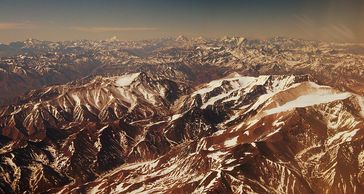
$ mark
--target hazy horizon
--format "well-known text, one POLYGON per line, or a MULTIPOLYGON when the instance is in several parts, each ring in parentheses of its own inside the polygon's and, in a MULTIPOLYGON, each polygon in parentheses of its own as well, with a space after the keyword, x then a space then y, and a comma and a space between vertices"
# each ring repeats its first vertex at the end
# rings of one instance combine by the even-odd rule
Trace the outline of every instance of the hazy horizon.
POLYGON ((319 1, 307 0, 298 1, 280 0, 275 1, 259 0, 253 2, 244 0, 238 1, 197 0, 175 1, 157 0, 153 1, 139 0, 126 0, 122 1, 110 0, 73 1, 67 0, 59 2, 54 0, 46 1, 37 0, 29 1, 22 0, 16 1, 2 0, 0 8, 0 42, 5 43, 32 38, 43 40, 56 41, 88 39, 95 40, 101 40, 116 36, 121 40, 138 40, 169 37, 174 37, 181 34, 192 37, 202 36, 207 37, 242 36, 250 38, 268 38, 278 36, 315 40, 360 43, 364 42, 364 22, 360 19, 364 17, 364 2, 357 0, 323 0, 319 1))

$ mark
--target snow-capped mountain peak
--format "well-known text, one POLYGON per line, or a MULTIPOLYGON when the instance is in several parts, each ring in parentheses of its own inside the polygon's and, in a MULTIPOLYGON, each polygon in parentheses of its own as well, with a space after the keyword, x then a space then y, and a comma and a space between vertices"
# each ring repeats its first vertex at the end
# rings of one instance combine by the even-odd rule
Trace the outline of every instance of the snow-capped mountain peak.
POLYGON ((139 73, 135 73, 133 74, 129 74, 117 77, 116 80, 116 85, 121 87, 128 86, 141 74, 139 73))
POLYGON ((185 36, 183 35, 179 35, 175 40, 178 42, 186 42, 190 40, 185 36))
POLYGON ((108 37, 107 41, 112 42, 119 41, 119 38, 117 36, 113 36, 109 38, 108 37))

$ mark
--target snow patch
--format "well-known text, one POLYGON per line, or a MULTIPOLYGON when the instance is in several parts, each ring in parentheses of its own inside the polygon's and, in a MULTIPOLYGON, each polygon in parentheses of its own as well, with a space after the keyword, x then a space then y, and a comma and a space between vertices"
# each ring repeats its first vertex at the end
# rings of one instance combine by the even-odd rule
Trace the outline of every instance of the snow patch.
POLYGON ((312 106, 318 104, 327 103, 338 100, 342 100, 347 98, 351 96, 351 94, 346 92, 344 93, 339 93, 335 94, 325 92, 327 93, 320 93, 304 95, 299 97, 292 101, 288 102, 281 106, 268 110, 265 111, 266 114, 269 115, 277 113, 286 111, 294 108, 312 106))
POLYGON ((362 167, 360 168, 364 167, 364 151, 361 151, 358 155, 358 161, 359 167, 362 167))
POLYGON ((76 105, 80 105, 81 103, 81 101, 78 95, 74 94, 71 94, 72 99, 76 102, 76 105))
POLYGON ((216 101, 220 100, 227 97, 233 92, 235 91, 232 91, 228 93, 223 93, 219 95, 215 96, 211 98, 205 103, 200 107, 203 109, 207 108, 207 106, 212 105, 214 105, 216 101))
POLYGON ((207 157, 208 157, 214 160, 221 160, 225 155, 226 157, 227 152, 217 151, 216 152, 208 154, 207 157))
POLYGON ((224 124, 226 124, 230 122, 235 120, 236 119, 241 115, 237 114, 234 114, 236 115, 232 115, 229 119, 224 122, 224 124))
POLYGON ((345 131, 339 132, 329 139, 327 142, 329 145, 336 141, 341 140, 340 142, 342 143, 343 142, 347 142, 352 140, 352 139, 360 129, 356 129, 349 131, 345 131))
POLYGON ((128 86, 141 74, 139 73, 135 73, 133 74, 129 74, 118 77, 116 81, 116 85, 120 87, 128 86))
POLYGON ((265 94, 258 97, 258 100, 245 112, 247 113, 251 111, 254 111, 255 110, 264 103, 270 98, 273 96, 274 96, 275 93, 267 93, 269 94, 265 94))
POLYGON ((173 121, 183 116, 181 115, 183 114, 176 114, 172 116, 171 117, 170 121, 173 121))
POLYGON ((237 136, 233 138, 225 141, 224 144, 224 146, 229 147, 234 146, 238 144, 238 136, 237 136))
POLYGON ((207 86, 199 90, 195 91, 192 95, 193 96, 198 94, 202 95, 210 92, 216 88, 222 86, 222 83, 225 81, 230 82, 234 89, 245 88, 251 85, 262 85, 268 80, 269 76, 265 76, 253 77, 246 76, 234 75, 234 77, 230 78, 223 79, 211 81, 211 82, 207 84, 207 86))
POLYGON ((364 116, 364 97, 358 97, 359 107, 360 105, 361 111, 360 113, 363 118, 364 116))
POLYGON ((266 139, 278 133, 281 129, 282 128, 279 128, 275 130, 267 135, 266 135, 264 139, 266 139))
POLYGON ((75 151, 74 141, 73 143, 72 141, 70 146, 69 144, 68 151, 73 154, 75 151))
POLYGON ((280 120, 282 117, 279 118, 279 119, 275 120, 272 124, 272 126, 279 127, 284 125, 286 123, 284 121, 280 121, 280 120))

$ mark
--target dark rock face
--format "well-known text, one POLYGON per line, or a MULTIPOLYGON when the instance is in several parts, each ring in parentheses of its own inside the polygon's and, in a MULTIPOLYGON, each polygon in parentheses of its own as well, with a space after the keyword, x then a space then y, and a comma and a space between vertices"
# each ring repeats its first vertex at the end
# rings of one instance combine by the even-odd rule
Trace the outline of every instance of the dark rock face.
MULTIPOLYGON (((21 45, 17 52, 29 47, 27 56, 45 56, 49 59, 60 56, 48 52, 62 52, 64 60, 71 51, 77 56, 92 52, 90 48, 106 48, 105 52, 93 50, 94 54, 86 56, 85 61, 74 59, 80 64, 96 61, 92 67, 71 66, 76 71, 82 72, 76 76, 60 82, 44 82, 38 85, 41 89, 33 90, 20 97, 17 102, 0 108, 0 193, 175 193, 364 193, 364 100, 360 78, 355 78, 361 72, 347 69, 359 67, 348 64, 344 70, 334 70, 330 76, 337 75, 339 79, 329 79, 320 74, 321 68, 316 66, 318 72, 312 72, 313 67, 303 64, 292 65, 292 60, 309 54, 299 49, 313 50, 314 43, 298 40, 275 39, 263 42, 235 38, 218 41, 168 40, 160 41, 156 47, 147 47, 151 42, 139 42, 132 46, 122 42, 109 44, 111 48, 126 48, 122 50, 111 52, 104 42, 79 42, 78 50, 65 43, 48 48, 49 42, 39 42, 32 46, 21 45), (261 63, 250 54, 255 52, 255 58, 263 53, 271 62, 261 63), (74 80, 65 84, 42 87, 53 83, 61 83, 74 80), (248 71, 259 76, 246 76, 248 71), (79 79, 81 74, 90 76, 79 79), (270 59, 274 54, 276 61, 270 59), (256 63, 253 69, 250 64, 256 63)), ((18 65, 8 63, 0 67, 8 70, 18 65)), ((340 59, 327 53, 325 60, 340 59)), ((0 76, 0 83, 11 82, 8 78, 0 76)), ((28 59, 23 57, 25 61, 39 61, 41 57, 28 59)), ((352 59, 360 61, 362 56, 351 55, 352 59)), ((23 76, 28 77, 30 71, 25 70, 23 76)), ((36 88, 28 84, 27 88, 36 88)))

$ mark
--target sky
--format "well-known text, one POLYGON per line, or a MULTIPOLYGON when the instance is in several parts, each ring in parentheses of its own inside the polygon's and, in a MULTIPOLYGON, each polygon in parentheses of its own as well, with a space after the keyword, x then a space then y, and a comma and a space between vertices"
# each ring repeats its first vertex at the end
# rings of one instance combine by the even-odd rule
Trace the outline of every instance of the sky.
POLYGON ((250 38, 267 38, 279 36, 308 39, 316 39, 328 41, 364 42, 364 0, 358 0, 56 0, 0 0, 0 42, 7 43, 12 41, 23 40, 30 38, 55 41, 89 39, 96 40, 105 39, 115 36, 122 40, 135 40, 177 36, 181 34, 194 37, 200 36, 211 37, 234 36, 244 36, 250 38))

